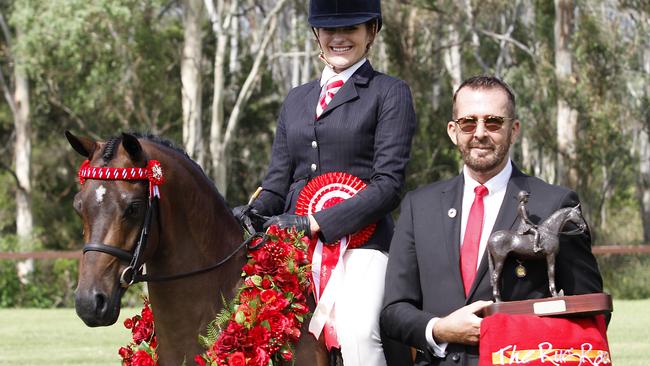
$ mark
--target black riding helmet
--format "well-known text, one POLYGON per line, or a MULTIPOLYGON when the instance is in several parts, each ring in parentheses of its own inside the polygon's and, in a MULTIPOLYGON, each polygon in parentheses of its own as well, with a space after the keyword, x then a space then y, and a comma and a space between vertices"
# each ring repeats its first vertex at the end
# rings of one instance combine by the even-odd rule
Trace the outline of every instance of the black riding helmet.
POLYGON ((334 28, 350 26, 364 23, 377 18, 377 32, 381 29, 382 23, 380 0, 310 0, 309 16, 308 20, 310 25, 315 28, 334 28))

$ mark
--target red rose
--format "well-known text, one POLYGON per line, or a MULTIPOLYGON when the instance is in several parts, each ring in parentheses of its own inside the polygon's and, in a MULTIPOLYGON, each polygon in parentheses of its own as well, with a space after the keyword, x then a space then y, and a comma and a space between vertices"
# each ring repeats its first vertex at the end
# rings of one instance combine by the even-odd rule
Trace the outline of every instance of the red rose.
POLYGON ((298 328, 287 328, 284 332, 292 338, 292 340, 296 341, 300 338, 301 332, 298 328))
POLYGON ((247 263, 242 268, 243 271, 249 276, 253 274, 254 272, 254 268, 251 264, 247 263))
POLYGON ((270 338, 270 333, 268 329, 262 326, 256 326, 251 329, 248 333, 246 344, 246 348, 255 347, 259 347, 267 344, 270 338))
POLYGON ((125 328, 130 329, 133 327, 134 321, 132 318, 127 318, 124 320, 124 324, 125 328))
POLYGON ((274 290, 270 289, 271 290, 265 290, 261 292, 260 296, 260 300, 264 303, 268 303, 272 301, 277 297, 278 293, 274 290))
POLYGON ((264 320, 268 321, 271 330, 275 335, 275 333, 284 334, 288 328, 292 325, 288 317, 277 311, 269 312, 268 313, 260 314, 260 319, 264 319, 264 320))
POLYGON ((234 321, 230 321, 226 329, 222 332, 217 340, 213 345, 214 352, 218 354, 229 353, 239 348, 240 346, 240 341, 245 337, 245 331, 244 327, 234 321))
POLYGON ((120 356, 121 356, 123 360, 126 360, 132 357, 133 355, 133 351, 129 348, 125 347, 121 347, 118 352, 120 356))
POLYGON ((228 357, 228 366, 245 366, 246 364, 245 356, 243 352, 236 352, 234 353, 228 357))
POLYGON ((250 360, 252 365, 257 366, 267 366, 270 360, 270 357, 268 353, 263 348, 259 347, 255 349, 255 356, 250 360))
POLYGON ((149 325, 142 321, 138 321, 135 325, 132 331, 133 333, 133 339, 136 344, 140 344, 143 341, 148 341, 151 337, 153 333, 153 326, 149 325))
POLYGON ((266 289, 270 289, 272 286, 272 281, 267 278, 264 278, 261 283, 262 288, 266 289))
POLYGON ((154 320, 153 314, 151 310, 146 303, 145 306, 143 310, 142 311, 142 320, 148 324, 152 324, 154 320))
POLYGON ((156 363, 152 358, 150 354, 143 350, 138 350, 134 355, 132 359, 132 365, 135 366, 156 366, 156 363))
POLYGON ((295 294, 299 293, 299 284, 297 278, 294 274, 286 273, 286 272, 278 275, 274 278, 278 285, 282 290, 284 292, 290 292, 295 294))
POLYGON ((259 250, 254 267, 256 273, 261 275, 266 274, 273 275, 277 272, 278 268, 271 254, 263 250, 259 250))
POLYGON ((194 358, 195 363, 200 366, 206 366, 206 362, 202 356, 200 355, 196 355, 194 358))
POLYGON ((275 310, 279 311, 284 309, 289 305, 289 301, 283 296, 281 295, 276 297, 274 301, 267 303, 266 308, 270 311, 275 310))

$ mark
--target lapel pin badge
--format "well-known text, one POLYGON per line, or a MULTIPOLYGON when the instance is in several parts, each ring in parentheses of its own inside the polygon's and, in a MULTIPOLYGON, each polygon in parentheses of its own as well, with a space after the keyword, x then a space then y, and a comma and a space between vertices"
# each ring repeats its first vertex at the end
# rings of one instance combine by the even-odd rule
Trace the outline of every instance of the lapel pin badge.
POLYGON ((454 218, 456 215, 457 214, 457 210, 454 208, 450 208, 447 213, 450 218, 454 218))

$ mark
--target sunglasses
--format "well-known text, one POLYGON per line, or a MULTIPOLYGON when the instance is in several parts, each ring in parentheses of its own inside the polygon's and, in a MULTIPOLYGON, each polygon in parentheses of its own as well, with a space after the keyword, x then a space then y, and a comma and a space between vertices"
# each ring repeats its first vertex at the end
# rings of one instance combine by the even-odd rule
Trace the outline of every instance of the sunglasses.
POLYGON ((460 130, 464 133, 473 133, 476 131, 479 121, 483 121, 485 129, 490 132, 495 132, 499 131, 502 127, 505 121, 511 120, 515 119, 510 117, 494 116, 489 115, 483 118, 479 118, 475 116, 468 116, 459 118, 453 121, 459 126, 460 130))

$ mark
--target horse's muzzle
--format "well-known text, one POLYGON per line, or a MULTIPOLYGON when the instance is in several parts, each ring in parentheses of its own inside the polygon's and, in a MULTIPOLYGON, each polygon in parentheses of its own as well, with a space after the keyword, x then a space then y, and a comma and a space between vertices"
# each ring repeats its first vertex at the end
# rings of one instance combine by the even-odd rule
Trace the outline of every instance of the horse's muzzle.
POLYGON ((97 289, 91 289, 83 290, 77 289, 75 296, 75 309, 77 314, 84 322, 87 326, 91 327, 106 326, 114 324, 118 319, 120 311, 120 301, 123 290, 119 288, 110 295, 97 289))

